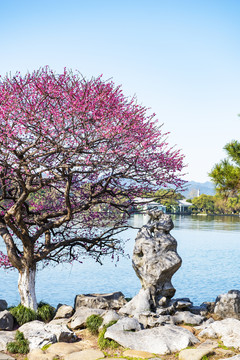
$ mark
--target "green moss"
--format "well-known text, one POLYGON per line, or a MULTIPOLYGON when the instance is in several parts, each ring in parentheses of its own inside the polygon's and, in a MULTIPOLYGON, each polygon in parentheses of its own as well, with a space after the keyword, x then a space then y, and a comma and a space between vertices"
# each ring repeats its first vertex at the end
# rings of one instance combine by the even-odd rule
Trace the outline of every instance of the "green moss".
POLYGON ((41 349, 43 351, 47 350, 52 344, 48 344, 44 345, 41 349))
POLYGON ((208 356, 204 355, 201 360, 209 360, 208 356))
POLYGON ((27 354, 29 351, 29 344, 28 340, 25 339, 23 333, 17 330, 15 337, 15 341, 13 342, 9 342, 7 345, 7 351, 8 351, 15 354, 18 353, 23 354, 27 354))
POLYGON ((98 338, 98 344, 101 350, 109 348, 114 349, 119 347, 120 345, 116 342, 113 340, 108 339, 104 337, 104 336, 106 332, 107 328, 115 324, 118 321, 112 321, 103 327, 103 328, 100 332, 98 338))
POLYGON ((103 321, 103 318, 99 315, 92 315, 88 317, 86 321, 86 325, 87 329, 92 333, 90 334, 96 335, 98 334, 98 330, 101 325, 103 321))

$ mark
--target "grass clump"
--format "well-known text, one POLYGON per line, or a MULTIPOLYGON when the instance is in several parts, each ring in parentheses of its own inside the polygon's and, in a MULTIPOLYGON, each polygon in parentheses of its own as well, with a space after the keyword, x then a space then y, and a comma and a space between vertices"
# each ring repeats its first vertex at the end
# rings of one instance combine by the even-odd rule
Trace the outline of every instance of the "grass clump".
POLYGON ((105 338, 104 336, 107 330, 107 328, 115 324, 118 321, 112 321, 103 327, 103 328, 100 332, 98 338, 98 344, 101 350, 103 350, 109 348, 114 349, 119 347, 120 346, 116 341, 105 338))
POLYGON ((16 320, 19 325, 22 325, 26 323, 37 319, 37 315, 35 311, 22 305, 23 304, 19 304, 18 306, 10 308, 9 310, 10 312, 16 320))
POLYGON ((209 360, 208 356, 204 355, 201 360, 209 360))
POLYGON ((16 333, 15 337, 15 341, 7 343, 7 351, 8 351, 15 354, 18 353, 23 354, 27 354, 29 351, 29 344, 28 340, 25 339, 23 333, 17 330, 16 333))
POLYGON ((88 317, 86 321, 86 325, 87 329, 92 333, 90 334, 96 335, 98 334, 98 330, 101 325, 103 321, 103 318, 99 315, 92 315, 88 317))
POLYGON ((52 320, 54 316, 55 312, 55 308, 48 304, 44 302, 40 302, 38 305, 37 313, 37 317, 40 321, 41 320, 45 322, 48 322, 52 320))

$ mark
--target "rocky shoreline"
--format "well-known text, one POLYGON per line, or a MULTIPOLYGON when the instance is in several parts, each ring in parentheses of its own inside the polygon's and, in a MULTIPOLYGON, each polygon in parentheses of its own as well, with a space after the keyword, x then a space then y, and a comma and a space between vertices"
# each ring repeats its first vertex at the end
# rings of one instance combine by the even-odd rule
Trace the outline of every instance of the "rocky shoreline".
MULTIPOLYGON (((120 349, 113 358, 119 358, 158 359, 201 360, 205 355, 205 359, 225 359, 240 360, 240 291, 232 290, 225 294, 218 296, 214 303, 204 303, 200 306, 194 306, 189 299, 172 299, 154 311, 150 310, 129 314, 129 305, 122 293, 78 295, 75 299, 75 306, 62 305, 58 307, 53 320, 47 323, 36 320, 26 323, 18 328, 29 342, 30 353, 21 359, 36 360, 54 360, 58 359, 71 360, 90 360, 103 359, 112 352, 98 350, 96 339, 92 343, 86 336, 86 320, 91 315, 100 315, 103 319, 102 327, 112 321, 117 322, 106 329, 105 338, 113 340, 121 345, 120 349)), ((6 348, 8 343, 14 340, 16 329, 12 315, 7 309, 7 302, 0 299, 0 359, 20 359, 16 356, 7 354, 6 348)))

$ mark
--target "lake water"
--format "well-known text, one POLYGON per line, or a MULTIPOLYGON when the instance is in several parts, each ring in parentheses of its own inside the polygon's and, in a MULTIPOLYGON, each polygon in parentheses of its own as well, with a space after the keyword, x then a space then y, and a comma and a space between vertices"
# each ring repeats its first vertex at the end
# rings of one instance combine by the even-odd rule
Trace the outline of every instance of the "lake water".
MULTIPOLYGON (((240 289, 240 218, 236 217, 182 216, 173 216, 174 228, 171 232, 178 242, 178 252, 183 261, 182 266, 173 277, 172 283, 176 290, 175 297, 189 297, 197 306, 204 301, 214 301, 217 295, 224 293, 232 289, 240 289)), ((141 286, 139 280, 136 276, 131 264, 131 257, 137 230, 129 228, 124 234, 124 238, 130 239, 126 244, 126 253, 130 253, 130 259, 121 258, 117 265, 109 259, 105 259, 103 267, 90 259, 85 259, 82 264, 62 264, 55 267, 48 267, 38 272, 36 283, 37 297, 38 301, 43 300, 55 306, 59 303, 73 305, 75 295, 85 293, 122 291, 126 297, 131 297, 138 293, 141 286)), ((15 305, 19 303, 19 297, 17 287, 18 272, 14 271, 8 271, 0 270, 0 298, 7 300, 9 305, 15 305)), ((130 221, 133 226, 140 227, 148 220, 143 215, 134 215, 130 221)))

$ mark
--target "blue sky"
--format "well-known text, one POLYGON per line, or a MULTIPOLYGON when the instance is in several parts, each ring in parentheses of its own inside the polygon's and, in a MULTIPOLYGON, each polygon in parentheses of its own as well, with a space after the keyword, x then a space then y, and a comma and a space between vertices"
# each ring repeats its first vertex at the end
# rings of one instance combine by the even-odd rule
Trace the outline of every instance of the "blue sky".
POLYGON ((125 95, 136 95, 139 103, 151 108, 156 114, 165 132, 170 131, 169 143, 181 149, 186 156, 185 161, 188 165, 186 179, 198 181, 209 181, 207 174, 216 162, 225 156, 223 146, 232 139, 239 140, 240 126, 240 48, 240 0, 234 0, 167 0, 110 0, 70 0, 66 1, 56 0, 21 0, 0 0, 0 74, 31 71, 47 64, 57 72, 61 72, 65 66, 74 70, 77 69, 88 78, 102 74, 105 79, 112 78, 117 85, 121 84, 125 95))

